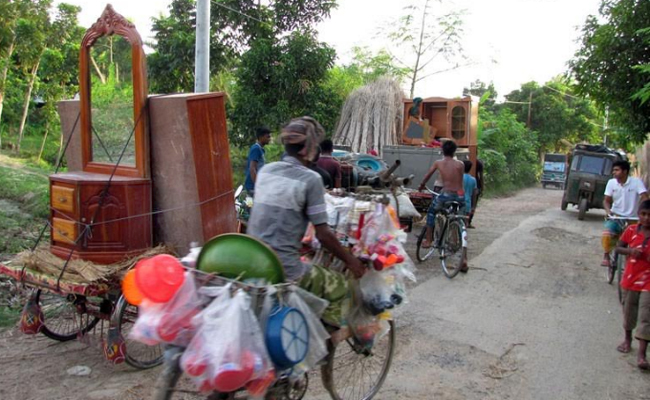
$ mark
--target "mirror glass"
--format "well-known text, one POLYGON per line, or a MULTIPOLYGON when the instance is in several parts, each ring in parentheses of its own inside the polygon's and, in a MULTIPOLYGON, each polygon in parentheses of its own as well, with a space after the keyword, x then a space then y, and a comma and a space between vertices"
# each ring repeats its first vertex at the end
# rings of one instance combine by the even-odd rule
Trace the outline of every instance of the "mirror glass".
POLYGON ((116 164, 120 158, 120 154, 124 153, 119 164, 123 166, 135 167, 136 163, 135 144, 135 137, 131 137, 134 129, 133 82, 132 78, 131 45, 125 38, 115 35, 100 37, 90 49, 90 54, 89 66, 91 78, 91 125, 92 161, 101 163, 116 164))

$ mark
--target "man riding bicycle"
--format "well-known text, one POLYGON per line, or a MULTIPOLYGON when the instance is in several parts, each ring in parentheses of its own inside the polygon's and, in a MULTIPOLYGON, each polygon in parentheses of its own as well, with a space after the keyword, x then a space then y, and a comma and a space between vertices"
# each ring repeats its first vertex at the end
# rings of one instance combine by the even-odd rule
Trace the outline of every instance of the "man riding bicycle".
POLYGON ((341 245, 335 235, 327 225, 326 207, 324 198, 325 192, 321 176, 307 167, 317 154, 318 144, 324 139, 324 130, 317 121, 309 117, 302 117, 293 120, 282 129, 281 138, 286 154, 283 160, 266 165, 260 172, 255 183, 255 205, 251 212, 248 228, 248 234, 261 240, 270 246, 277 254, 285 269, 287 280, 295 282, 301 287, 320 297, 329 301, 329 305, 322 317, 329 324, 337 326, 342 324, 350 299, 347 278, 342 274, 317 265, 303 263, 300 256, 301 241, 310 221, 315 227, 316 236, 324 248, 346 263, 347 267, 356 278, 360 278, 366 270, 363 264, 341 245))
MULTIPOLYGON (((427 182, 436 171, 438 171, 443 184, 441 192, 433 201, 428 211, 426 224, 427 228, 426 238, 422 243, 422 248, 428 248, 432 246, 433 238, 433 231, 436 213, 442 209, 446 203, 453 201, 464 204, 463 178, 464 172, 464 163, 454 159, 454 157, 457 146, 453 141, 446 141, 442 147, 444 158, 435 162, 425 176, 419 187, 420 192, 424 189, 427 182)), ((465 260, 460 272, 467 272, 467 267, 465 260)))
MULTIPOLYGON (((603 205, 607 216, 612 215, 625 218, 635 218, 639 202, 648 199, 647 191, 642 181, 638 178, 629 176, 630 168, 630 162, 623 160, 618 160, 613 163, 612 173, 614 178, 609 180, 606 187, 603 205)), ((609 219, 605 221, 605 228, 602 234, 601 240, 604 253, 604 257, 601 265, 605 267, 610 267, 610 259, 609 254, 614 249, 618 236, 622 233, 623 227, 619 219, 615 220, 609 219)))

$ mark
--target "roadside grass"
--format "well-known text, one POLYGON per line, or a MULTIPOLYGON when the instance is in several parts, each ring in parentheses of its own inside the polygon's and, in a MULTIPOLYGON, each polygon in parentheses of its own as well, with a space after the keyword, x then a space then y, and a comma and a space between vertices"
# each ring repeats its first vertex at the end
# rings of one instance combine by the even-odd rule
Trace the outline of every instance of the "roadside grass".
POLYGON ((49 194, 48 174, 50 170, 29 165, 29 161, 10 157, 0 152, 0 234, 3 239, 0 243, 0 261, 5 261, 17 253, 31 246, 38 235, 49 214, 49 194))
POLYGON ((0 306, 0 329, 10 327, 15 325, 20 319, 22 309, 17 307, 0 306))
MULTIPOLYGON (((35 165, 33 160, 11 157, 5 152, 0 152, 0 263, 9 260, 16 254, 32 246, 49 215, 49 187, 48 174, 54 172, 48 167, 40 167, 35 165)), ((0 287, 0 329, 14 326, 20 318, 21 310, 20 304, 13 304, 10 294, 0 287)), ((49 236, 45 236, 43 240, 47 241, 49 236)), ((45 233, 49 235, 49 229, 45 233)))

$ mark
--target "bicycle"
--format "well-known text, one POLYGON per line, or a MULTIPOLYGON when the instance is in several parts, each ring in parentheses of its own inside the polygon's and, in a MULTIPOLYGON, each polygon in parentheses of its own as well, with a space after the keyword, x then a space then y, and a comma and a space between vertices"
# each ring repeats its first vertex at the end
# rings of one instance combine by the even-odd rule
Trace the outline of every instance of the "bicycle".
MULTIPOLYGON (((370 400, 377 394, 388 374, 394 352, 396 338, 394 321, 390 320, 388 332, 374 343, 371 349, 363 345, 353 336, 335 345, 328 341, 328 355, 319 363, 321 379, 332 400, 370 400)), ((242 397, 243 389, 228 393, 214 392, 207 394, 197 390, 187 375, 184 376, 180 364, 180 359, 185 349, 179 346, 169 345, 165 348, 163 370, 157 380, 153 400, 189 399, 209 399, 228 400, 242 397)), ((252 298, 253 308, 257 315, 261 310, 263 298, 266 294, 266 288, 254 286, 238 281, 192 269, 198 286, 222 286, 229 284, 235 289, 245 290, 252 298)), ((296 380, 281 376, 269 390, 266 397, 281 400, 302 400, 308 390, 309 372, 296 380)), ((290 284, 283 283, 274 285, 279 294, 290 289, 290 284)), ((329 331, 335 330, 326 325, 329 331)))
MULTIPOLYGON (((459 214, 463 203, 452 201, 444 204, 442 208, 436 214, 433 230, 433 240, 430 248, 426 249, 422 247, 422 243, 426 237, 427 231, 427 226, 425 225, 417 240, 416 247, 416 257, 419 262, 423 262, 430 258, 436 251, 438 252, 444 274, 447 278, 452 279, 460 272, 466 260, 467 242, 467 235, 465 221, 466 217, 459 214)), ((427 188, 436 198, 439 194, 427 188)))
MULTIPOLYGON (((622 304, 622 290, 620 285, 626 262, 626 258, 624 255, 620 255, 613 249, 609 254, 609 265, 606 270, 606 280, 611 285, 616 277, 617 280, 619 303, 620 301, 622 304)), ((638 221, 638 218, 632 217, 621 217, 608 215, 606 220, 613 220, 620 224, 623 232, 626 229, 630 222, 634 222, 638 221)))

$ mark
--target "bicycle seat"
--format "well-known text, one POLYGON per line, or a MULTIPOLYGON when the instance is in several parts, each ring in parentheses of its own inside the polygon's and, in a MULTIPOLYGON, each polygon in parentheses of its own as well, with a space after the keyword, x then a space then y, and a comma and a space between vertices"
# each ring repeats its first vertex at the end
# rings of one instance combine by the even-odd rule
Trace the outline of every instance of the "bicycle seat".
POLYGON ((276 253, 267 245, 261 241, 248 235, 233 233, 227 233, 212 238, 203 246, 196 263, 198 269, 205 272, 214 273, 230 279, 237 279, 262 278, 273 284, 282 283, 285 279, 284 268, 276 253))

